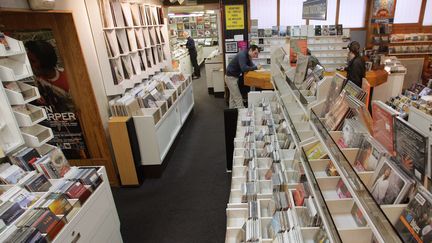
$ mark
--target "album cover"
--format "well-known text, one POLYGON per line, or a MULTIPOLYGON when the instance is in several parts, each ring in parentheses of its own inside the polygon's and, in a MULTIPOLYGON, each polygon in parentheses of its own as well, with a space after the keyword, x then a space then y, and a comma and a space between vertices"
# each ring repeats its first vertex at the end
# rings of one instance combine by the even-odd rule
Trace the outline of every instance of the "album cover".
POLYGON ((373 128, 373 136, 378 142, 382 144, 387 151, 392 155, 394 154, 394 145, 393 140, 394 134, 393 130, 395 117, 398 113, 394 110, 380 101, 372 101, 372 106, 373 128))
POLYGON ((344 123, 342 130, 342 135, 336 142, 340 148, 358 148, 360 147, 365 135, 367 134, 367 132, 362 125, 358 120, 350 119, 346 119, 345 118, 344 123))
POLYGON ((349 110, 349 107, 347 101, 346 103, 346 98, 347 94, 344 89, 342 92, 338 98, 337 98, 327 114, 323 117, 325 118, 324 123, 325 127, 330 131, 332 131, 337 130, 337 129, 341 123, 345 118, 349 110))
POLYGON ((342 179, 339 179, 339 180, 336 186, 336 191, 338 196, 343 199, 344 198, 352 198, 352 196, 342 179))
POLYGON ((376 169, 370 184, 370 191, 377 204, 381 205, 392 204, 398 204, 404 200, 412 183, 403 173, 390 159, 384 158, 382 163, 376 169))
POLYGON ((359 209, 356 203, 355 202, 352 208, 351 213, 357 225, 357 226, 361 227, 365 227, 367 224, 367 222, 363 215, 362 211, 359 209))
POLYGON ((366 137, 361 144, 354 163, 354 166, 357 171, 374 171, 380 162, 381 158, 384 156, 385 152, 384 148, 377 142, 370 137, 366 137))
POLYGON ((333 78, 330 85, 330 90, 334 91, 332 92, 328 92, 323 108, 321 112, 320 117, 324 117, 329 111, 331 106, 333 106, 335 101, 339 96, 345 84, 345 78, 339 74, 336 74, 333 78))
POLYGON ((327 175, 330 176, 339 176, 339 174, 337 170, 332 161, 329 161, 327 165, 325 170, 327 175))
POLYGON ((316 143, 316 144, 309 149, 310 150, 305 151, 306 155, 309 160, 313 160, 320 159, 326 156, 327 154, 325 150, 321 144, 322 143, 316 143))
POLYGON ((270 28, 265 28, 264 31, 264 37, 272 37, 273 30, 270 28))
POLYGON ((395 226, 396 230, 405 243, 419 243, 421 242, 428 243, 432 242, 432 195, 423 188, 419 187, 405 209, 402 212, 395 226))
POLYGON ((421 131, 417 129, 401 118, 398 117, 394 119, 394 145, 396 154, 395 159, 398 162, 399 166, 421 181, 423 181, 426 174, 426 169, 428 158, 429 139, 427 135, 422 133, 421 131))
POLYGON ((315 25, 315 36, 321 36, 321 25, 315 25))

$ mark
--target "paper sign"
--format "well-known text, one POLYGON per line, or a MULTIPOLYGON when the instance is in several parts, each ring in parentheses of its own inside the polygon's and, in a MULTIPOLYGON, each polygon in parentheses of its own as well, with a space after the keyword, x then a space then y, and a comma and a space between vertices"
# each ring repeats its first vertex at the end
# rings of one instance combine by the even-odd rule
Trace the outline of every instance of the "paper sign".
POLYGON ((244 40, 243 35, 234 35, 234 41, 243 41, 244 40))
POLYGON ((245 28, 244 21, 244 6, 242 5, 226 5, 225 7, 226 25, 226 29, 229 30, 241 30, 245 28))

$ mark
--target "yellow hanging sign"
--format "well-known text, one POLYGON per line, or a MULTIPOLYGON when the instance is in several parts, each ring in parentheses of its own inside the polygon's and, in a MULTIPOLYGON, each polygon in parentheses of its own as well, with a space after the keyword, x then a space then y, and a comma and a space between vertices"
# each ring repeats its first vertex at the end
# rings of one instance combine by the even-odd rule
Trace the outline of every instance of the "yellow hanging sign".
POLYGON ((243 29, 245 28, 244 19, 244 6, 242 5, 226 5, 225 8, 226 30, 238 30, 243 29))

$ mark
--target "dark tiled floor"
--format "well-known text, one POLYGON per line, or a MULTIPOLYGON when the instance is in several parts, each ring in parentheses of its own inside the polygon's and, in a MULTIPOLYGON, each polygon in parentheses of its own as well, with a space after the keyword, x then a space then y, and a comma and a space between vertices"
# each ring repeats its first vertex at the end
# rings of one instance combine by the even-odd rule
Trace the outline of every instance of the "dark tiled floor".
POLYGON ((229 195, 230 177, 226 172, 223 110, 225 106, 224 100, 208 94, 207 90, 204 69, 201 78, 193 81, 195 101, 194 111, 185 126, 168 160, 168 165, 161 179, 147 179, 140 188, 112 188, 121 223, 121 229, 124 242, 140 242, 193 243, 212 242, 219 243, 224 242, 226 222, 225 210, 229 195))

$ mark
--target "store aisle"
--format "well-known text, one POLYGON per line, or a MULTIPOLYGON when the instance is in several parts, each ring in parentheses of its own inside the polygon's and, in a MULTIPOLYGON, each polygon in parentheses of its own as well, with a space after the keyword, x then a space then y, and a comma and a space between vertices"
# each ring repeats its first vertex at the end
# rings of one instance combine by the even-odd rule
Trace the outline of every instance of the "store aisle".
POLYGON ((168 161, 168 165, 161 179, 147 179, 140 188, 112 188, 121 223, 121 230, 124 242, 190 243, 201 242, 212 242, 219 243, 224 242, 226 222, 225 213, 226 206, 229 195, 230 177, 225 171, 225 152, 223 116, 224 100, 208 94, 205 77, 205 69, 201 70, 201 78, 193 81, 195 100, 195 106, 194 111, 189 118, 168 161))

